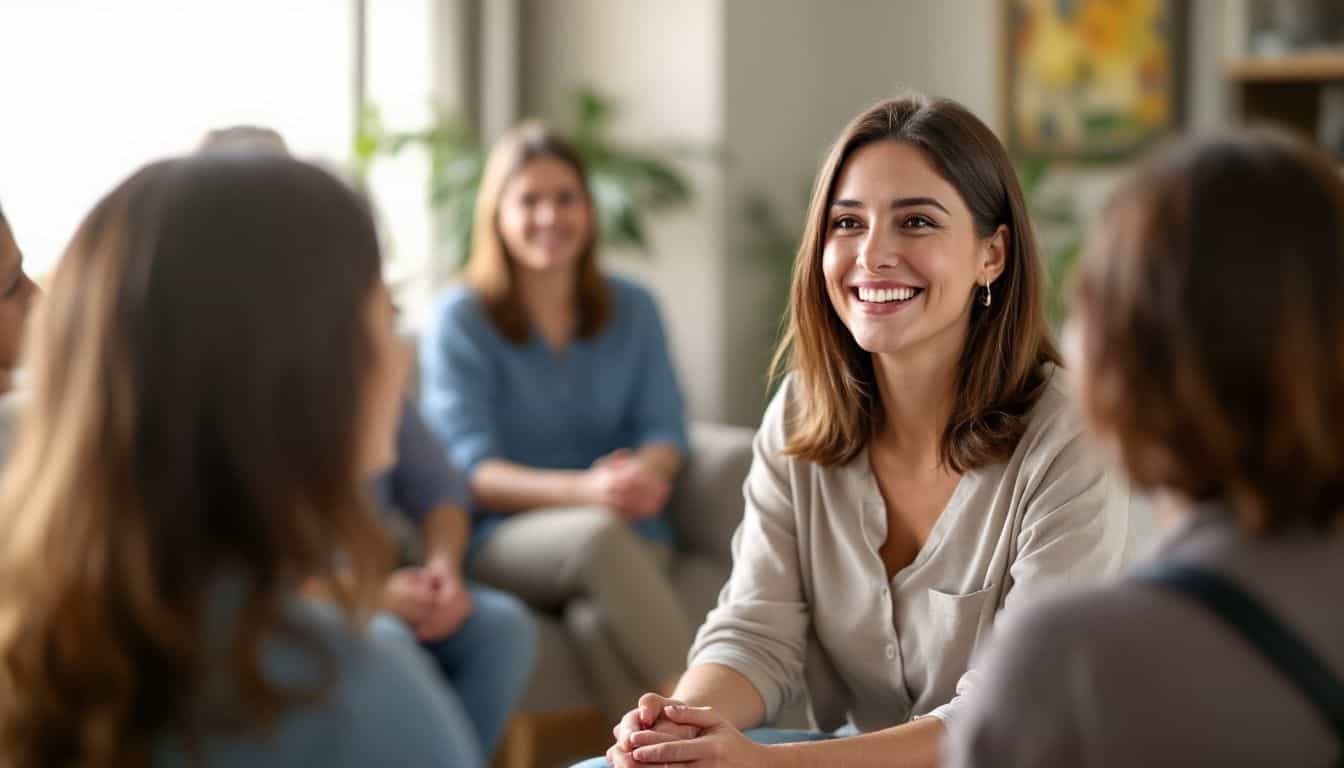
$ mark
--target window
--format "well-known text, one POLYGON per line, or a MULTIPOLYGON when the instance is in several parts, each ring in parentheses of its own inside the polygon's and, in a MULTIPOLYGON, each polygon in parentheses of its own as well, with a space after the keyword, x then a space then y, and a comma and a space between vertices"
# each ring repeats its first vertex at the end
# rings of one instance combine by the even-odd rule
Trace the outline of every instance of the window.
MULTIPOLYGON (((335 0, 218 0, 184 3, 177 0, 6 0, 0 4, 0 94, 0 199, 34 276, 50 271, 87 209, 132 170, 158 157, 190 151, 208 129, 232 124, 262 124, 278 130, 297 155, 339 167, 347 160, 354 130, 355 2, 335 0)), ((430 0, 367 0, 367 89, 392 124, 411 127, 428 116, 430 84, 430 0)), ((382 163, 371 181, 389 249, 389 275, 396 283, 412 280, 429 258, 429 217, 425 205, 425 160, 409 156, 382 163)))

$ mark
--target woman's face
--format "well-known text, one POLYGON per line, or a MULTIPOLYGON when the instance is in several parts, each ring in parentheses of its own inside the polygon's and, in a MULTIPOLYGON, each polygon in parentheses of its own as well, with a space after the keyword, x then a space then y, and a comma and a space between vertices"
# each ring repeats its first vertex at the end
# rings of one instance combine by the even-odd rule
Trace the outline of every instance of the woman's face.
POLYGON ((410 366, 410 353, 396 333, 396 310, 385 286, 379 281, 365 309, 372 355, 364 395, 365 421, 360 432, 363 438, 359 468, 365 477, 372 477, 390 468, 396 462, 396 434, 410 366))
POLYGON ((516 264, 526 269, 541 272, 572 270, 591 239, 592 212, 580 178, 573 167, 558 158, 542 156, 529 161, 507 182, 501 195, 498 217, 500 235, 507 251, 516 264))
POLYGON ((902 141, 880 140, 856 150, 841 169, 826 220, 822 265, 828 296, 839 317, 862 349, 880 355, 903 355, 937 347, 958 355, 968 329, 971 304, 987 279, 991 281, 1002 272, 1008 233, 1004 226, 988 238, 978 238, 970 212, 954 187, 935 171, 921 150, 902 141))
POLYGON ((22 255, 6 222, 0 219, 0 371, 9 372, 18 365, 20 346, 31 307, 40 291, 23 270, 22 255))

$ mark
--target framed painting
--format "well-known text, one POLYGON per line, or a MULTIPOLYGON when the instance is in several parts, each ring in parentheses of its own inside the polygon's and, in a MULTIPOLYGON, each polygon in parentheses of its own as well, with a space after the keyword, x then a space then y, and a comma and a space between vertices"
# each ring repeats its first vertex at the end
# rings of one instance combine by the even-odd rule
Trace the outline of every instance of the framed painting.
POLYGON ((1009 149, 1017 156, 1080 161, 1124 160, 1179 126, 1182 118, 1187 0, 1002 0, 1005 5, 1004 75, 1005 119, 1009 149))

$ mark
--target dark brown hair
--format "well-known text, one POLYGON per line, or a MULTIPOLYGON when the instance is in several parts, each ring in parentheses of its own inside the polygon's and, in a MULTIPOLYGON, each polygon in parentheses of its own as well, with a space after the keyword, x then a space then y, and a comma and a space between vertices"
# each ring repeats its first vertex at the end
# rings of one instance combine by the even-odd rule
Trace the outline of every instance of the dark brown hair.
POLYGON ((285 605, 306 578, 327 582, 353 618, 362 614, 381 582, 386 556, 381 531, 364 498, 357 435, 373 348, 365 309, 381 279, 378 249, 371 219, 356 194, 320 169, 273 154, 223 153, 155 163, 132 175, 88 213, 64 255, 34 323, 31 397, 0 491, 0 758, 12 766, 148 765, 152 736, 165 731, 181 733, 190 745, 219 730, 262 728, 288 708, 320 696, 334 669, 317 644, 287 618, 285 605), (326 672, 312 689, 278 688, 263 673, 263 646, 280 635, 301 642, 326 672), (228 712, 207 710, 206 678, 237 685, 228 712), (236 587, 237 618, 214 626, 206 608, 236 587))
POLYGON ((884 418, 871 355, 859 347, 829 301, 821 264, 828 214, 837 181, 846 161, 859 149, 877 141, 899 141, 919 148, 938 173, 958 191, 971 213, 978 236, 987 238, 1003 225, 1010 231, 1004 269, 994 284, 992 306, 972 305, 968 338, 960 360, 952 415, 943 433, 940 450, 943 463, 958 473, 1009 457, 1026 427, 1025 416, 1045 387, 1044 364, 1059 362, 1044 313, 1041 269, 1035 241, 1016 174, 1000 142, 980 120, 956 102, 912 95, 876 104, 854 118, 833 143, 815 183, 803 237, 795 260, 785 336, 776 351, 773 370, 794 372, 804 391, 786 448, 790 454, 828 466, 849 462, 862 450, 884 418))
POLYGON ((1328 157, 1290 137, 1256 130, 1178 145, 1157 154, 1119 187, 1104 210, 1087 252, 1078 282, 1077 310, 1081 328, 1083 403, 1094 428, 1116 439, 1125 468, 1138 486, 1172 489, 1193 500, 1225 499, 1252 530, 1268 531, 1302 522, 1325 524, 1338 518, 1344 494, 1344 264, 1344 183, 1328 157))
POLYGON ((597 219, 585 166, 577 149, 563 137, 537 122, 525 122, 508 131, 494 146, 487 160, 475 208, 471 251, 465 267, 465 280, 481 299, 491 322, 503 337, 519 345, 527 340, 531 327, 518 293, 514 262, 508 253, 498 228, 499 204, 509 181, 528 163, 539 158, 553 158, 570 166, 578 178, 585 202, 589 206, 592 232, 578 260, 576 292, 578 315, 577 337, 588 339, 604 329, 611 316, 610 289, 597 264, 596 247, 597 219))

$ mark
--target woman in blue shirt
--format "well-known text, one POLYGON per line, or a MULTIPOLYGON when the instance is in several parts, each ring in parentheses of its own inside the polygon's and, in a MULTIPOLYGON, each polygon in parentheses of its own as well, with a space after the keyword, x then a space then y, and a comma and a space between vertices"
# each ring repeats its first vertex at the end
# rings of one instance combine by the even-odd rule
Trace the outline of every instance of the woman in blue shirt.
MULTIPOLYGON (((507 134, 490 154, 477 204, 472 248, 463 285, 449 292, 437 306, 434 327, 423 339, 424 413, 468 479, 482 513, 474 533, 470 569, 474 577, 515 592, 541 609, 562 610, 573 631, 585 633, 597 622, 630 674, 594 676, 595 693, 611 714, 625 711, 630 690, 617 690, 620 678, 670 691, 684 666, 692 628, 664 572, 672 543, 672 529, 661 514, 686 452, 683 406, 654 300, 636 284, 602 274, 597 265, 595 211, 581 158, 569 143, 537 124, 524 124, 507 134)), ((595 657, 588 668, 602 670, 614 661, 595 657)))

